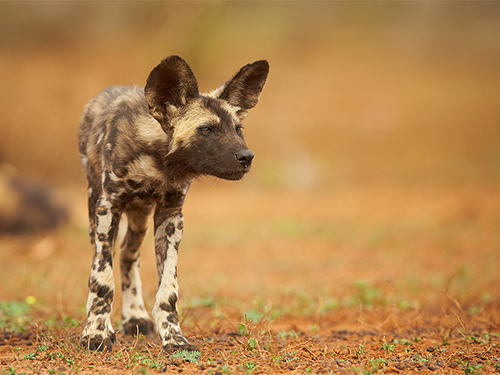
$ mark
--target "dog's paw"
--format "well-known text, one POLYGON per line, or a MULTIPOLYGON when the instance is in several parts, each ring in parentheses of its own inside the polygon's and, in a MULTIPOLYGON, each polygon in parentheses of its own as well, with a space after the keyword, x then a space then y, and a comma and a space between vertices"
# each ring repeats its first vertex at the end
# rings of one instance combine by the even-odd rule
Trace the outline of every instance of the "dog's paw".
POLYGON ((185 343, 179 344, 167 344, 163 346, 163 350, 168 354, 172 354, 178 351, 182 351, 195 352, 195 351, 199 352, 199 350, 197 346, 186 341, 185 343))
POLYGON ((155 330, 153 321, 146 319, 141 318, 137 319, 134 318, 123 324, 123 330, 125 335, 137 336, 138 333, 147 336, 153 334, 155 330))
POLYGON ((87 336, 83 336, 80 341, 79 345, 85 349, 96 351, 111 351, 113 346, 116 342, 116 338, 115 333, 111 333, 108 337, 103 339, 102 336, 97 336, 91 338, 87 336))

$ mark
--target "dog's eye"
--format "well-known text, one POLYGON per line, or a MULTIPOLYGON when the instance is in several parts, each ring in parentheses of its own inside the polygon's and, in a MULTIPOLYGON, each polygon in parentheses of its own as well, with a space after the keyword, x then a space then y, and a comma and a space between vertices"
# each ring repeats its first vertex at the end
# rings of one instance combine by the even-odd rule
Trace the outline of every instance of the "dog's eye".
POLYGON ((241 125, 237 125, 239 126, 236 126, 236 131, 238 135, 242 135, 243 131, 243 127, 241 125))
POLYGON ((210 127, 201 127, 200 129, 203 133, 208 135, 209 134, 213 131, 212 130, 210 127))

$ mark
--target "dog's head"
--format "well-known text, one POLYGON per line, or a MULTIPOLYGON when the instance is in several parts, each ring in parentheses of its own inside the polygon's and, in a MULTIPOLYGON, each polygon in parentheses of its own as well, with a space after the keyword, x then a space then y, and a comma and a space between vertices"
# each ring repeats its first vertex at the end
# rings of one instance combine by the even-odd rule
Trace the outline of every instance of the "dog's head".
POLYGON ((145 96, 149 106, 149 112, 160 124, 170 139, 169 155, 174 155, 198 174, 206 174, 229 180, 241 179, 248 170, 254 156, 244 142, 241 123, 248 110, 254 107, 258 102, 269 71, 269 63, 264 60, 257 61, 242 68, 225 84, 208 94, 200 94, 195 76, 187 63, 179 56, 169 56, 153 69, 148 78, 145 88, 145 96))

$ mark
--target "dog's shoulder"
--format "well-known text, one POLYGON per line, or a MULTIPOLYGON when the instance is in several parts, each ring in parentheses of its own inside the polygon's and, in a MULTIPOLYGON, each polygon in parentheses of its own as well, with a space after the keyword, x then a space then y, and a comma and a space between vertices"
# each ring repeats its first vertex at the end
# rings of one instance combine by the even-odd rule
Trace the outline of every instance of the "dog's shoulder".
POLYGON ((144 94, 144 89, 136 86, 109 86, 103 90, 87 105, 87 109, 98 112, 99 114, 110 118, 119 117, 130 115, 148 115, 148 106, 144 94))
POLYGON ((159 124, 149 113, 149 108, 144 95, 144 89, 136 86, 109 86, 103 90, 87 104, 81 122, 81 131, 85 129, 89 134, 107 134, 113 138, 118 137, 120 132, 125 138, 134 138, 135 141, 150 143, 154 140, 165 140, 165 134, 162 130, 159 124))

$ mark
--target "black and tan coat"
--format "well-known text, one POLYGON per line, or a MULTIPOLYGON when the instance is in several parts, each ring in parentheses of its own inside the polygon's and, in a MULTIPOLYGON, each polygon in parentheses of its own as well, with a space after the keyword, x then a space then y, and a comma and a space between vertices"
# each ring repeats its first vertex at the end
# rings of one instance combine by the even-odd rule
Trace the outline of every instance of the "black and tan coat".
POLYGON ((200 94, 194 74, 184 60, 177 56, 169 56, 151 71, 144 88, 115 86, 105 89, 86 106, 79 129, 79 146, 81 161, 89 183, 88 198, 91 243, 96 247, 89 282, 89 294, 87 304, 87 319, 80 343, 91 350, 111 348, 115 338, 110 318, 114 294, 113 257, 119 222, 123 212, 128 218, 128 228, 121 246, 120 265, 123 296, 122 321, 125 334, 152 333, 156 329, 167 352, 179 349, 196 350, 196 346, 186 341, 180 329, 176 305, 178 297, 177 264, 178 251, 183 229, 182 205, 193 178, 203 175, 210 175, 229 180, 240 180, 248 171, 254 155, 245 144, 241 123, 248 110, 257 104, 269 71, 269 64, 263 60, 245 66, 225 84, 208 94, 200 94), (159 285, 151 320, 144 306, 139 270, 140 254, 139 249, 146 233, 150 215, 153 215, 155 250, 159 285))

